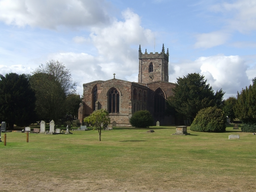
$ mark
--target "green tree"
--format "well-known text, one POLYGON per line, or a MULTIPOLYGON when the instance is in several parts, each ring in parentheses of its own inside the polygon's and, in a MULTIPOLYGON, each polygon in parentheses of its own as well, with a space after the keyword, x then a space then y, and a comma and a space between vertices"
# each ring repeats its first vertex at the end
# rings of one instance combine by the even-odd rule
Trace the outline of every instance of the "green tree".
POLYGON ((177 84, 175 88, 173 89, 174 95, 168 98, 168 104, 172 107, 179 113, 184 116, 191 121, 192 121, 200 110, 207 107, 213 106, 222 107, 223 103, 223 97, 224 93, 220 90, 214 93, 211 86, 210 86, 204 78, 204 77, 197 73, 191 73, 186 76, 177 79, 177 84))
POLYGON ((13 129, 14 125, 15 124, 19 126, 26 126, 35 121, 35 100, 36 100, 34 91, 31 89, 28 78, 25 74, 19 75, 15 73, 9 73, 4 76, 0 74, 0 119, 4 120, 7 122, 9 129, 13 129))
POLYGON ((110 122, 109 114, 105 109, 102 109, 94 111, 91 115, 85 118, 84 117, 84 122, 87 124, 92 126, 93 128, 98 130, 99 136, 99 141, 101 141, 101 133, 102 129, 108 128, 107 127, 110 122))
POLYGON ((223 110, 225 114, 225 115, 229 117, 231 122, 232 122, 235 117, 235 113, 234 110, 237 100, 237 99, 233 97, 229 97, 228 99, 224 101, 224 105, 223 110))
POLYGON ((154 120, 152 116, 149 111, 145 110, 139 110, 141 111, 136 111, 132 116, 130 119, 130 122, 132 126, 141 128, 145 128, 153 125, 154 120))
POLYGON ((251 124, 255 124, 256 122, 256 84, 254 84, 247 87, 244 89, 239 93, 237 93, 237 101, 234 109, 236 117, 240 119, 243 123, 251 124))
POLYGON ((72 82, 71 74, 69 70, 63 64, 58 61, 50 60, 52 61, 47 62, 45 67, 42 63, 39 67, 33 74, 42 73, 48 74, 53 76, 55 79, 55 81, 59 82, 66 96, 75 92, 76 90, 76 83, 72 82))
POLYGON ((63 89, 58 81, 56 81, 55 77, 49 74, 43 73, 37 73, 33 75, 32 75, 30 79, 31 86, 34 91, 35 91, 36 95, 36 112, 38 116, 39 120, 47 120, 49 121, 53 119, 56 122, 58 122, 60 118, 64 117, 65 111, 65 93, 63 89))
POLYGON ((208 107, 200 110, 194 120, 190 127, 190 130, 194 131, 205 132, 224 132, 226 128, 226 117, 223 111, 215 106, 216 107, 208 107))
POLYGON ((79 107, 79 105, 81 102, 81 100, 80 95, 74 94, 69 94, 66 98, 65 103, 66 111, 66 115, 71 115, 74 120, 74 117, 77 116, 79 107))

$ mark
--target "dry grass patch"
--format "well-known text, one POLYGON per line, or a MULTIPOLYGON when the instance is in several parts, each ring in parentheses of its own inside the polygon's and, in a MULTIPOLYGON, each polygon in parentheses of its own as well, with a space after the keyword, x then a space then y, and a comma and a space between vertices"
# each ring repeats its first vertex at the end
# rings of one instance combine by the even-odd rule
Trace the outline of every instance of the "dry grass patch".
POLYGON ((147 129, 117 129, 102 132, 102 142, 98 141, 98 131, 74 131, 74 135, 56 135, 30 134, 30 142, 26 143, 25 133, 7 133, 8 142, 6 148, 0 143, 0 160, 1 164, 0 171, 0 190, 15 191, 126 191, 200 191, 256 191, 254 183, 256 178, 255 169, 256 154, 255 143, 256 137, 249 133, 234 132, 218 133, 201 133, 188 131, 192 135, 182 136, 172 135, 175 131, 174 127, 161 129, 155 128, 155 133, 147 133, 147 129), (240 140, 228 140, 228 134, 240 134, 240 140))

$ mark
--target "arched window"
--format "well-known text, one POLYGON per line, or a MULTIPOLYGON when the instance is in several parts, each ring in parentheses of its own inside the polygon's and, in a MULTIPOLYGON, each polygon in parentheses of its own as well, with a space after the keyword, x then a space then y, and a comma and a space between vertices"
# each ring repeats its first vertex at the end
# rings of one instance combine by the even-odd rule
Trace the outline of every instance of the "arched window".
POLYGON ((159 88, 155 91, 154 104, 154 108, 155 116, 164 116, 165 108, 165 99, 163 91, 162 92, 161 88, 159 88))
POLYGON ((149 72, 153 72, 153 66, 152 61, 149 65, 149 72))
POLYGON ((140 102, 141 100, 141 90, 139 90, 138 99, 140 102))
POLYGON ((111 113, 119 113, 119 91, 118 93, 117 89, 113 88, 109 91, 108 96, 108 112, 111 113))
POLYGON ((95 109, 95 104, 97 100, 97 85, 95 85, 92 91, 92 106, 93 112, 95 109))
POLYGON ((137 90, 135 88, 133 91, 133 100, 137 100, 137 90))

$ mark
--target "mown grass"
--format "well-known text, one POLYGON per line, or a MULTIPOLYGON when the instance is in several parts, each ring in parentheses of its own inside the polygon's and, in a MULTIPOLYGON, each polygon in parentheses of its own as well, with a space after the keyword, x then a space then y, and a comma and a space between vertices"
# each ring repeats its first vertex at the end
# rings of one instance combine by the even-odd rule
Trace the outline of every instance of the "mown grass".
POLYGON ((7 147, 0 143, 0 156, 1 168, 7 170, 23 169, 39 173, 45 173, 68 179, 78 179, 85 173, 93 175, 105 175, 109 178, 119 181, 136 180, 152 180, 156 181, 165 180, 180 181, 178 180, 191 181, 200 178, 204 182, 210 182, 217 178, 229 178, 231 183, 240 180, 246 181, 256 179, 256 154, 255 141, 256 137, 250 133, 243 133, 239 131, 235 131, 229 126, 226 133, 211 133, 193 132, 189 130, 190 135, 184 136, 172 135, 175 131, 175 127, 151 127, 156 131, 153 133, 147 133, 148 129, 120 128, 102 132, 102 142, 98 141, 98 133, 96 130, 84 131, 75 131, 70 135, 61 134, 57 135, 33 134, 31 133, 29 137, 29 143, 26 143, 26 134, 17 132, 7 133, 7 147), (228 140, 230 134, 240 134, 240 140, 228 140))

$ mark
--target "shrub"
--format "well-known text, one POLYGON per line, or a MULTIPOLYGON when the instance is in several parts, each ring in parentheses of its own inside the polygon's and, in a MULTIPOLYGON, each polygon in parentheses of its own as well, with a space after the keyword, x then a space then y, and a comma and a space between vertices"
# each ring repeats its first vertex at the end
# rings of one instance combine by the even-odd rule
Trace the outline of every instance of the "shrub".
POLYGON ((79 120, 73 120, 72 122, 72 126, 75 127, 80 127, 81 124, 79 120))
POLYGON ((241 128, 241 131, 244 132, 255 132, 256 130, 256 124, 243 124, 241 128))
POLYGON ((207 107, 209 108, 205 108, 199 111, 197 115, 193 121, 191 125, 190 130, 194 131, 205 132, 224 132, 226 127, 226 118, 223 111, 222 110, 217 108, 218 107, 207 107))
POLYGON ((130 119, 130 123, 132 126, 141 128, 145 127, 145 128, 153 125, 154 121, 154 120, 152 116, 149 111, 145 110, 140 110, 142 111, 138 111, 134 113, 130 119))

